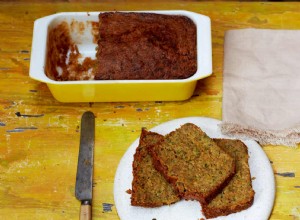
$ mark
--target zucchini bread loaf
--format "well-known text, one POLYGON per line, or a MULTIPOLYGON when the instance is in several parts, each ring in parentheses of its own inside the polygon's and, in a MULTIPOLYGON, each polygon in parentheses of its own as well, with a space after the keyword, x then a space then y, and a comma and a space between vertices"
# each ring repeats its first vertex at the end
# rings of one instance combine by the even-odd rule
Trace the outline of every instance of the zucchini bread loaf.
POLYGON ((173 188, 159 172, 154 168, 152 163, 152 159, 148 152, 147 147, 156 143, 162 140, 163 136, 159 134, 142 129, 139 145, 136 150, 134 157, 133 166, 133 177, 132 186, 131 205, 135 206, 152 207, 156 207, 164 205, 172 204, 180 199, 177 195, 173 190, 173 188))
POLYGON ((96 56, 98 65, 95 75, 95 80, 156 79, 179 79, 188 78, 197 72, 196 52, 196 27, 192 20, 184 16, 174 15, 166 15, 151 13, 140 13, 108 12, 99 14, 99 34, 98 47, 96 56))
POLYGON ((188 123, 181 126, 181 127, 165 136, 164 140, 156 144, 149 147, 149 153, 152 155, 153 163, 156 169, 160 171, 171 184, 178 193, 181 198, 198 200, 202 204, 206 204, 226 186, 235 173, 235 162, 233 158, 226 153, 210 138, 198 127, 192 123, 188 123))
POLYGON ((236 163, 236 173, 232 179, 224 189, 208 204, 202 206, 202 211, 206 218, 212 218, 227 215, 249 208, 253 203, 255 191, 252 189, 251 178, 248 162, 248 152, 247 148, 244 143, 238 140, 220 139, 213 139, 218 145, 221 148, 235 159, 236 163))

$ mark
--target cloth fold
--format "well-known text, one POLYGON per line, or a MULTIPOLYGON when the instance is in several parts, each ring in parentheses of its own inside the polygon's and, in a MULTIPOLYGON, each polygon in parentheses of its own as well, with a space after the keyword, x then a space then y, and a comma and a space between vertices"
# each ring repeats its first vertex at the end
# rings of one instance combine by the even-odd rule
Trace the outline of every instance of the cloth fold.
POLYGON ((300 142, 300 30, 277 30, 255 29, 228 30, 225 35, 224 50, 223 91, 222 125, 220 125, 222 133, 240 138, 250 138, 264 144, 295 146, 300 142))

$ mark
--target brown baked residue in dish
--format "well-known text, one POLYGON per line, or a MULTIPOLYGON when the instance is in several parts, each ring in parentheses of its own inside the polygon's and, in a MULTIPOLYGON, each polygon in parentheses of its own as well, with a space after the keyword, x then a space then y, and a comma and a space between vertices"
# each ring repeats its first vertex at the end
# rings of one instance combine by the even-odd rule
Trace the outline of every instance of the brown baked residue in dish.
POLYGON ((184 16, 155 14, 153 13, 133 13, 110 12, 99 14, 99 37, 97 55, 98 69, 94 78, 98 80, 139 79, 183 79, 192 76, 197 71, 196 55, 196 27, 192 20, 184 16))
POLYGON ((98 43, 99 33, 99 22, 91 21, 87 21, 87 23, 91 25, 92 28, 91 33, 93 37, 93 43, 97 44, 98 43))
POLYGON ((87 57, 81 61, 82 57, 80 53, 76 44, 72 40, 70 34, 70 28, 67 22, 63 22, 49 30, 48 36, 47 47, 47 56, 45 68, 46 75, 51 79, 58 81, 84 80, 94 79, 94 71, 96 64, 96 60, 94 60, 89 57, 87 57))

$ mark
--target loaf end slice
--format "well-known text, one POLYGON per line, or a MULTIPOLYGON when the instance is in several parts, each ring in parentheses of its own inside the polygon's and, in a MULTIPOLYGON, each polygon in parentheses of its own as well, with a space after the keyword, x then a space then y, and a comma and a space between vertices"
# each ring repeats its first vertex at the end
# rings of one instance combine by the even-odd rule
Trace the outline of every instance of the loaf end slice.
POLYGON ((214 218, 220 216, 225 216, 237 212, 241 211, 250 207, 253 203, 255 193, 252 187, 250 171, 248 163, 248 152, 247 148, 243 142, 239 140, 219 139, 213 139, 218 145, 221 148, 235 159, 236 163, 236 173, 232 179, 227 186, 223 189, 221 193, 216 196, 209 204, 202 206, 202 211, 206 218, 214 218))
POLYGON ((142 129, 139 145, 136 150, 134 155, 133 168, 133 176, 131 196, 131 205, 135 206, 150 207, 158 207, 164 205, 168 205, 176 202, 180 200, 179 196, 174 192, 173 188, 166 180, 154 167, 152 163, 152 159, 148 152, 147 147, 162 141, 164 137, 162 135, 142 129))

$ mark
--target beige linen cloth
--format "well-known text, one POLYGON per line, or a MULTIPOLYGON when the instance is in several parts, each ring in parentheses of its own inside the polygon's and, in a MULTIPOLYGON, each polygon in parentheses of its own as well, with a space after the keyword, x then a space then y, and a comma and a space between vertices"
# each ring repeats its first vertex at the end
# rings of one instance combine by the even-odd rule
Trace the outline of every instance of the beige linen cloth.
POLYGON ((222 113, 223 121, 220 126, 222 133, 240 138, 249 138, 254 139, 263 144, 295 146, 300 142, 300 30, 277 30, 255 29, 243 29, 227 31, 225 35, 224 51, 223 94, 223 106, 222 113))

